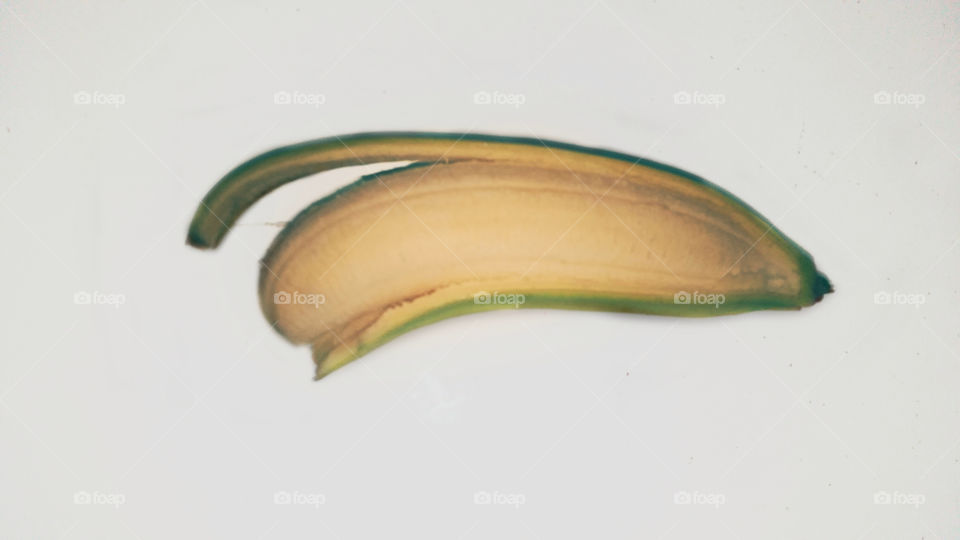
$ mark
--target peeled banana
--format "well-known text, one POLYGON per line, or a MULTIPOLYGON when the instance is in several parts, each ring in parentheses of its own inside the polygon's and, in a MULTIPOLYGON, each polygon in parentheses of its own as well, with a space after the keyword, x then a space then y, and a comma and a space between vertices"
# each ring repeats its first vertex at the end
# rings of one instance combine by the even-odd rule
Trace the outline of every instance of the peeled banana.
POLYGON ((189 229, 188 243, 199 248, 215 248, 246 208, 278 186, 311 174, 340 167, 381 162, 412 161, 410 165, 364 177, 307 207, 281 230, 261 262, 259 293, 261 308, 268 321, 290 342, 312 344, 318 379, 402 333, 444 318, 491 309, 516 308, 559 308, 707 317, 763 309, 796 309, 814 304, 833 288, 807 253, 739 199, 693 174, 656 162, 616 152, 536 139, 445 133, 368 133, 323 139, 280 148, 251 159, 226 175, 204 198, 189 229))

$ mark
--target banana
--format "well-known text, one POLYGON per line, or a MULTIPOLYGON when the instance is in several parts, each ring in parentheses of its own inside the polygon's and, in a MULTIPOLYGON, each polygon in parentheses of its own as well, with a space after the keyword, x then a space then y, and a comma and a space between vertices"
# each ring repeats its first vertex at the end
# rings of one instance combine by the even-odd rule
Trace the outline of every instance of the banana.
POLYGON ((289 342, 312 345, 318 379, 407 331, 451 316, 503 308, 560 308, 688 316, 711 316, 765 309, 797 309, 814 304, 833 288, 807 253, 745 203, 699 177, 675 168, 626 154, 550 141, 471 134, 419 133, 369 133, 324 139, 280 148, 255 157, 227 174, 204 198, 191 224, 187 243, 200 248, 216 248, 241 214, 259 198, 285 183, 307 175, 344 166, 391 161, 413 161, 410 165, 364 177, 307 207, 280 231, 261 262, 259 297, 264 316, 289 342))

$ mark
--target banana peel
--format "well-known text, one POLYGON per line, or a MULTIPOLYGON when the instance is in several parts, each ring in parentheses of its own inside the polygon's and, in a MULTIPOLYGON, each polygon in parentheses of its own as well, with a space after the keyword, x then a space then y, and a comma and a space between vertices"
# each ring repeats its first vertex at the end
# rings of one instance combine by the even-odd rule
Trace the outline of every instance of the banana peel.
POLYGON ((308 206, 277 235, 260 264, 259 299, 265 317, 289 342, 312 345, 318 379, 407 331, 452 316, 504 308, 557 308, 701 317, 768 309, 797 309, 814 304, 833 289, 828 279, 817 270, 811 256, 740 199, 695 175, 664 164, 616 152, 544 140, 471 134, 384 132, 334 137, 279 148, 251 159, 226 175, 203 199, 190 226, 187 243, 198 248, 216 248, 242 213, 261 197, 290 181, 338 167, 384 162, 413 161, 410 165, 367 176, 308 206))

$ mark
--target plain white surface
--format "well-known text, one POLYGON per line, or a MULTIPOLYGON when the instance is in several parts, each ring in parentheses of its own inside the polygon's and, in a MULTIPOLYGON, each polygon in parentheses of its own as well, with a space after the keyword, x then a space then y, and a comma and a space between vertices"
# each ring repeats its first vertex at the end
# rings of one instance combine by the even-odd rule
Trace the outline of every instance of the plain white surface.
POLYGON ((960 293, 957 288, 960 223, 960 9, 952 2, 622 2, 489 2, 460 6, 425 0, 329 3, 189 1, 162 2, 4 2, 0 7, 0 197, 6 304, 0 366, 0 537, 5 538, 770 538, 960 538, 960 293), (411 333, 317 383, 307 349, 289 346, 263 322, 255 296, 256 262, 278 228, 270 225, 364 172, 350 169, 299 182, 258 203, 216 253, 203 253, 184 246, 185 228, 199 198, 228 168, 269 147, 333 134, 386 129, 468 131, 539 136, 640 154, 701 174, 748 201, 811 253, 838 290, 810 310, 695 320, 575 312, 503 311, 454 319, 411 333), (278 90, 314 96, 319 105, 275 105, 278 90), (523 104, 473 104, 476 91, 512 95, 523 104), (715 101, 721 106, 675 104, 674 93, 685 91, 715 101), (874 93, 885 91, 909 104, 877 104, 874 93), (75 304, 76 293, 97 293, 92 304, 75 304), (895 293, 889 305, 874 302, 883 291, 895 293), (88 92, 91 104, 75 103, 76 92, 88 92))

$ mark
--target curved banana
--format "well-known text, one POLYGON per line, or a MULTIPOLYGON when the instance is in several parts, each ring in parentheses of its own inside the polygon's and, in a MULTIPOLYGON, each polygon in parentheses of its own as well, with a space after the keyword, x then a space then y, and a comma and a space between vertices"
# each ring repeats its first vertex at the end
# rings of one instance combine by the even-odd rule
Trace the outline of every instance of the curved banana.
POLYGON ((490 309, 521 307, 600 310, 686 316, 708 316, 764 309, 796 309, 818 302, 832 287, 810 256, 746 204, 702 179, 678 169, 625 154, 547 141, 477 135, 416 133, 371 133, 314 141, 270 151, 234 169, 208 193, 194 217, 187 242, 201 248, 216 247, 242 212, 266 193, 296 178, 342 166, 385 161, 413 160, 412 165, 365 177, 306 208, 279 233, 261 263, 260 301, 265 317, 291 342, 312 344, 319 378, 404 332, 443 318, 490 309))

